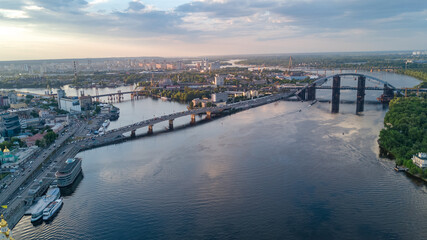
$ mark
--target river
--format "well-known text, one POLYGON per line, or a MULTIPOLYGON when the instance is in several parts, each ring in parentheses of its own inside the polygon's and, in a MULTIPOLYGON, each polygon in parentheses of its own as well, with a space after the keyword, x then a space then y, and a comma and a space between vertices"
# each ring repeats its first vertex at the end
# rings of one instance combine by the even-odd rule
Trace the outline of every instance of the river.
MULTIPOLYGON (((289 102, 282 101, 244 111, 193 127, 82 152, 84 176, 71 194, 64 197, 64 205, 52 222, 33 226, 29 216, 24 216, 13 230, 16 239, 427 239, 427 189, 425 184, 393 170, 393 161, 378 158, 378 145, 376 141, 386 112, 380 105, 366 105, 363 115, 355 115, 355 104, 341 104, 339 114, 330 114, 331 105, 327 103, 289 102)), ((135 102, 128 101, 117 104, 121 111, 120 120, 111 124, 113 128, 166 113, 184 110, 186 105, 146 98, 135 102)), ((397 86, 413 86, 418 82, 413 78, 387 73, 371 73, 397 86)), ((342 99, 355 100, 356 91, 342 91, 342 99)), ((327 99, 331 95, 330 91, 318 91, 319 98, 327 99)), ((374 100, 380 93, 368 92, 367 100, 374 100)), ((348 77, 343 85, 356 85, 354 79, 348 77)), ((188 123, 190 119, 178 119, 180 124, 188 123)))

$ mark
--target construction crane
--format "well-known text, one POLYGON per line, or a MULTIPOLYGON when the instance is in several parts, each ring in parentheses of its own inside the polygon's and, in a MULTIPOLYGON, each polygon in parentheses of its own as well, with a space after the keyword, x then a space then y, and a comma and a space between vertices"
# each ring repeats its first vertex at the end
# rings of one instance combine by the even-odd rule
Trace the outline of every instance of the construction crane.
POLYGON ((98 103, 100 99, 99 98, 99 92, 98 87, 96 84, 95 89, 96 100, 98 103))
POLYGON ((407 95, 408 89, 411 90, 415 90, 416 89, 417 91, 416 95, 419 96, 419 86, 418 88, 405 88, 405 97, 407 97, 407 95))

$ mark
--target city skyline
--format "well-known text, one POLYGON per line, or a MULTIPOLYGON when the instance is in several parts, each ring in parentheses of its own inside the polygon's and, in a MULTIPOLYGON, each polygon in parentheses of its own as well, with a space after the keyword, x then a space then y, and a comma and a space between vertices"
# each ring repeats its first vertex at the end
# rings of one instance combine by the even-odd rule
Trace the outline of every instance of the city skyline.
POLYGON ((203 1, 190 1, 186 0, 172 1, 156 1, 152 0, 138 1, 96 0, 89 1, 79 0, 66 1, 16 0, 5 0, 0 7, 0 61, 16 60, 73 58, 124 57, 153 56, 167 57, 215 55, 324 52, 382 51, 426 49, 427 2, 411 0, 403 4, 384 0, 343 2, 337 1, 278 1, 274 0, 260 1, 225 0, 203 1))

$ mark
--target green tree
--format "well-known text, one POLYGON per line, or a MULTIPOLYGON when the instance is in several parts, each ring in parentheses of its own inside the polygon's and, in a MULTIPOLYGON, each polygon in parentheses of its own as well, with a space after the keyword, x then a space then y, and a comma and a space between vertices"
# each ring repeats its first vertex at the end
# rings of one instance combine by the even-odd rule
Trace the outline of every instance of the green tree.
POLYGON ((55 141, 58 135, 51 130, 49 129, 47 133, 43 138, 46 144, 46 145, 50 145, 51 143, 55 141))
POLYGON ((35 145, 39 147, 44 147, 45 145, 45 143, 43 139, 41 140, 36 140, 35 145))
POLYGON ((2 141, 4 142, 0 143, 0 147, 2 151, 5 149, 6 146, 9 150, 12 146, 12 142, 8 141, 2 141))

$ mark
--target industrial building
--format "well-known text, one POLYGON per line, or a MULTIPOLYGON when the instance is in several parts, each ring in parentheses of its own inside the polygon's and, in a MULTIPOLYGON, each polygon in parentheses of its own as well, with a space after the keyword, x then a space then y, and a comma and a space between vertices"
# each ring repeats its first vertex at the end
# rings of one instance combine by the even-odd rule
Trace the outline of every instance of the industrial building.
POLYGON ((81 111, 81 106, 78 98, 65 98, 65 97, 59 99, 59 103, 60 109, 67 111, 71 113, 80 113, 81 111))

